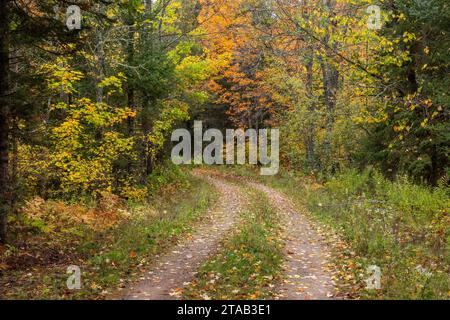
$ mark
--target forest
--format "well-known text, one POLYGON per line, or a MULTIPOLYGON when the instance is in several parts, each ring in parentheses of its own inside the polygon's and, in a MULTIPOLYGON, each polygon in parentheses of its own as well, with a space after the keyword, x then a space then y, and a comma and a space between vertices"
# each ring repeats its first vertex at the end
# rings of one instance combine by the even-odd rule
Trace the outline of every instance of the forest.
POLYGON ((386 299, 450 299, 450 1, 441 0, 0 0, 0 299, 151 299, 235 300, 386 299), (279 173, 261 177, 260 165, 181 165, 171 160, 174 130, 183 129, 193 133, 196 121, 202 121, 204 129, 279 130, 279 173))

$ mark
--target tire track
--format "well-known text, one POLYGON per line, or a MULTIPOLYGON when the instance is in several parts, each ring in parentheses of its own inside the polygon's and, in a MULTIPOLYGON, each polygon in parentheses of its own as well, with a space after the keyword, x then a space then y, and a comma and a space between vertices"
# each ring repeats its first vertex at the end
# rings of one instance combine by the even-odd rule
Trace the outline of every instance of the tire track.
POLYGON ((158 262, 141 278, 142 280, 138 282, 129 289, 124 299, 129 300, 177 300, 181 295, 179 288, 183 288, 188 282, 195 278, 197 270, 202 263, 207 260, 210 255, 216 252, 220 242, 232 228, 236 222, 236 218, 243 209, 245 201, 240 195, 239 188, 229 183, 222 179, 215 178, 196 170, 194 174, 216 187, 220 194, 216 205, 207 213, 203 222, 196 229, 193 235, 188 239, 183 240, 168 253, 159 258, 158 262))
POLYGON ((279 212, 283 220, 283 224, 285 243, 285 254, 286 258, 284 266, 286 279, 279 287, 277 298, 283 300, 326 300, 330 299, 334 296, 335 288, 331 272, 327 270, 326 266, 330 256, 329 250, 323 243, 322 238, 311 225, 306 217, 298 213, 289 199, 279 192, 264 185, 253 182, 248 182, 248 185, 265 193, 273 205, 279 212))

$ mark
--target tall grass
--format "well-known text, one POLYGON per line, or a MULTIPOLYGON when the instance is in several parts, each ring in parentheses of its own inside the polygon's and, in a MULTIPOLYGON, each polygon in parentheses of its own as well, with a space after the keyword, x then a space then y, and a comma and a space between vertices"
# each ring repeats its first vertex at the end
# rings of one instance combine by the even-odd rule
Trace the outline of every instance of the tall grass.
POLYGON ((353 170, 335 177, 325 184, 323 188, 308 191, 308 202, 310 211, 318 217, 337 228, 350 243, 365 265, 378 265, 382 271, 382 289, 378 291, 367 291, 362 295, 368 298, 406 299, 449 299, 450 267, 450 209, 449 190, 443 187, 433 189, 413 184, 405 178, 394 182, 385 180, 381 174, 371 169, 361 173, 353 170))

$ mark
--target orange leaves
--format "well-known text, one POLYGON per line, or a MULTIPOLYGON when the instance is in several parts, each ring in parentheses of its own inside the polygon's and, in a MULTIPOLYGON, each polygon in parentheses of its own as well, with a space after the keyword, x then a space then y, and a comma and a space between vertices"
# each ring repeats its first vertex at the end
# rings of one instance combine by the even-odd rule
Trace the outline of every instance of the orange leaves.
POLYGON ((203 7, 199 19, 202 31, 206 34, 202 42, 207 49, 208 56, 213 61, 223 61, 223 63, 217 63, 217 77, 208 83, 207 88, 216 98, 216 103, 229 106, 228 115, 237 126, 244 127, 248 126, 249 121, 254 114, 265 113, 271 108, 270 87, 263 86, 264 75, 260 72, 259 63, 262 59, 262 53, 259 42, 254 40, 259 37, 257 29, 252 28, 253 17, 246 7, 247 2, 241 0, 232 1, 211 0, 213 1, 200 1, 203 7))
POLYGON ((168 294, 171 296, 176 297, 180 297, 183 293, 183 288, 174 288, 176 289, 172 290, 173 291, 168 294))
POLYGON ((260 293, 259 291, 255 291, 255 293, 251 294, 249 297, 250 300, 255 300, 259 299, 260 293))
POLYGON ((202 5, 202 11, 201 11, 198 19, 203 33, 208 35, 205 39, 205 44, 209 51, 211 56, 216 58, 221 55, 232 52, 235 46, 235 40, 231 31, 236 24, 243 22, 239 16, 239 11, 240 1, 225 1, 215 0, 203 1, 199 1, 202 5))
POLYGON ((207 85, 207 89, 211 92, 219 92, 221 90, 221 86, 215 81, 214 80, 210 80, 207 85))
POLYGON ((25 206, 21 209, 22 213, 29 221, 30 225, 37 228, 42 232, 50 234, 62 232, 61 230, 68 233, 75 232, 73 228, 81 224, 86 226, 92 230, 101 231, 108 229, 127 218, 127 215, 123 204, 117 196, 103 192, 97 208, 90 208, 80 205, 72 205, 66 204, 60 201, 46 201, 38 197, 31 200, 27 201, 25 206))

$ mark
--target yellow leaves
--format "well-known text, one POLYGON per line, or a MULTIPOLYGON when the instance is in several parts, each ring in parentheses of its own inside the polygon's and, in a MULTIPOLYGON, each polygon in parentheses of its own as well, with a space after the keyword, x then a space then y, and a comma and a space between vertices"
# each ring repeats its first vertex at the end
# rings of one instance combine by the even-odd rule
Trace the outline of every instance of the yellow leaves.
POLYGON ((142 2, 139 6, 138 4, 137 10, 138 12, 143 13, 145 12, 145 4, 142 2))
POLYGON ((109 19, 113 19, 117 14, 117 10, 113 7, 108 7, 108 9, 106 11, 106 15, 109 19))
POLYGON ((117 76, 111 76, 103 79, 98 85, 99 88, 112 88, 108 91, 108 95, 111 95, 117 92, 122 93, 123 91, 123 81, 124 83, 126 81, 126 77, 123 73, 119 72, 117 76))
POLYGON ((48 75, 47 80, 46 79, 49 90, 58 92, 63 91, 67 94, 70 94, 76 92, 74 85, 75 83, 80 81, 84 76, 83 72, 77 71, 72 69, 70 65, 70 58, 59 57, 52 63, 46 63, 41 66, 41 72, 48 75))
POLYGON ((189 118, 189 111, 188 113, 189 106, 184 102, 180 101, 176 99, 170 99, 163 102, 163 110, 158 119, 154 123, 152 132, 147 136, 147 140, 151 143, 151 148, 149 151, 152 155, 156 155, 156 154, 163 146, 165 142, 165 133, 171 130, 176 121, 187 121, 189 118))
POLYGON ((439 112, 436 111, 432 113, 431 118, 431 119, 435 119, 437 116, 438 118, 439 112))
POLYGON ((401 21, 406 21, 406 17, 404 13, 403 12, 401 13, 397 16, 397 18, 400 22, 401 21))
POLYGON ((394 125, 393 128, 394 132, 399 133, 405 131, 406 127, 407 129, 406 125, 394 125))
POLYGON ((430 107, 433 105, 433 101, 430 99, 425 99, 427 100, 423 100, 422 102, 425 106, 429 108, 430 107))
POLYGON ((386 122, 386 121, 388 117, 387 113, 383 110, 378 110, 377 114, 371 114, 365 110, 361 110, 359 115, 352 117, 352 121, 355 123, 360 124, 373 124, 386 122))
POLYGON ((210 61, 199 56, 189 56, 185 58, 177 65, 176 70, 179 78, 190 83, 194 85, 206 80, 211 74, 210 61))
POLYGON ((418 38, 417 37, 414 33, 412 33, 405 31, 403 34, 403 42, 405 43, 409 43, 414 41, 418 38))
POLYGON ((132 155, 133 138, 124 138, 121 133, 114 130, 115 125, 123 122, 130 117, 135 117, 135 112, 127 108, 114 108, 104 103, 92 102, 88 97, 74 100, 72 105, 60 104, 54 107, 65 110, 66 119, 51 130, 51 138, 53 154, 49 164, 57 170, 52 170, 51 174, 61 181, 61 190, 68 193, 76 191, 81 193, 106 190, 111 192, 113 163, 122 154, 126 153, 132 155))
POLYGON ((120 110, 120 111, 118 115, 118 122, 122 122, 119 120, 125 120, 131 118, 136 118, 137 114, 137 112, 132 110, 128 108, 120 110))
POLYGON ((421 127, 424 128, 426 127, 429 122, 429 119, 427 118, 425 119, 421 122, 421 127))
POLYGON ((120 195, 124 198, 143 202, 147 199, 148 195, 148 191, 147 187, 123 186, 120 191, 120 195))
POLYGON ((166 10, 161 13, 158 17, 163 23, 167 25, 171 25, 177 22, 178 18, 177 14, 179 10, 182 6, 181 2, 177 1, 172 1, 167 5, 166 10))
POLYGON ((97 290, 101 288, 102 287, 98 286, 95 282, 91 284, 90 288, 93 290, 97 290))

